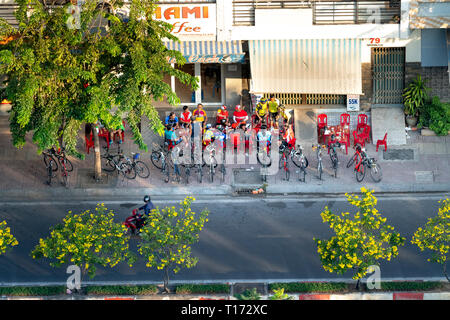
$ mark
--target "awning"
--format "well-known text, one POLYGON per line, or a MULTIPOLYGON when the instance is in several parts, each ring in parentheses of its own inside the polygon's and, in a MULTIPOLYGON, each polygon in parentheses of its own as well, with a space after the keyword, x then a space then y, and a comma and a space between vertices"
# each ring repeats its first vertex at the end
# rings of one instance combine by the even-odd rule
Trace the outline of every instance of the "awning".
MULTIPOLYGON (((241 41, 224 41, 220 42, 214 41, 191 41, 175 42, 172 41, 164 43, 169 50, 176 50, 182 53, 188 63, 243 63, 245 54, 242 49, 241 41)), ((176 61, 168 61, 172 63, 176 61)))
POLYGON ((251 86, 251 92, 258 93, 293 93, 316 94, 362 94, 361 63, 361 39, 303 39, 301 40, 255 40, 249 41, 250 58, 252 79, 251 86))

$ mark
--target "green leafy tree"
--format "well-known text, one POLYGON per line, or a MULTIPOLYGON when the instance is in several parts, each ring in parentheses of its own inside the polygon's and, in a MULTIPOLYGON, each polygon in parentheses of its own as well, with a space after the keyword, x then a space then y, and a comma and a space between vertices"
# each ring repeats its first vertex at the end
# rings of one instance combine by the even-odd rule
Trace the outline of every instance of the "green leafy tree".
POLYGON ((257 289, 255 288, 250 289, 246 289, 245 291, 240 294, 236 294, 235 297, 239 300, 260 300, 261 298, 261 297, 257 291, 257 289))
POLYGON ((416 244, 422 252, 426 249, 431 250, 431 258, 428 259, 429 262, 434 262, 442 265, 444 274, 448 281, 450 281, 446 268, 449 257, 450 241, 450 199, 446 199, 438 203, 442 203, 440 208, 439 208, 437 216, 428 219, 427 223, 423 227, 419 227, 412 237, 412 244, 416 244))
POLYGON ((180 204, 180 208, 168 207, 161 209, 157 208, 151 211, 148 217, 145 225, 141 230, 141 236, 142 240, 138 245, 138 252, 144 257, 147 267, 155 267, 159 270, 163 270, 164 287, 164 291, 168 293, 169 272, 177 273, 183 268, 192 268, 198 263, 198 258, 192 256, 191 245, 199 241, 199 234, 208 220, 209 211, 205 209, 199 213, 191 211, 191 203, 196 200, 192 197, 186 197, 180 204))
POLYGON ((17 240, 11 233, 10 229, 7 225, 6 221, 2 221, 1 223, 0 221, 0 255, 4 254, 14 246, 18 245, 18 241, 17 240))
POLYGON ((279 289, 274 289, 274 295, 270 297, 270 300, 292 300, 293 298, 288 295, 289 294, 284 293, 285 288, 281 288, 279 289))
POLYGON ((394 228, 386 223, 387 218, 383 218, 376 208, 377 198, 372 194, 373 190, 369 191, 364 187, 360 189, 364 196, 361 198, 357 195, 350 195, 346 194, 347 200, 351 205, 355 206, 358 210, 351 217, 349 212, 344 212, 339 215, 333 214, 327 206, 321 214, 324 223, 325 221, 336 235, 327 240, 322 240, 314 238, 323 268, 331 273, 343 274, 349 270, 353 271, 353 279, 357 280, 357 288, 359 288, 360 279, 366 275, 368 267, 372 265, 378 265, 380 260, 385 260, 389 261, 398 255, 398 247, 404 244, 405 238, 402 238, 399 233, 394 231, 394 228))
POLYGON ((33 259, 47 258, 51 260, 50 265, 54 267, 59 267, 66 264, 80 266, 82 277, 88 274, 91 278, 95 277, 97 266, 109 267, 114 267, 119 263, 125 261, 131 266, 135 262, 136 256, 129 249, 128 239, 125 235, 126 227, 119 223, 114 223, 114 213, 105 208, 103 204, 98 204, 94 211, 87 210, 79 214, 74 214, 70 211, 61 224, 51 228, 50 234, 47 238, 39 240, 39 243, 31 253, 33 259))
MULTIPOLYGON (((96 124, 99 120, 108 128, 117 128, 125 117, 133 133, 135 141, 141 149, 148 151, 138 127, 142 116, 148 117, 151 129, 161 135, 164 127, 152 102, 167 99, 168 103, 174 105, 179 104, 180 100, 163 79, 165 75, 175 76, 181 83, 197 88, 198 79, 171 66, 168 59, 175 58, 179 66, 186 62, 180 52, 166 49, 162 39, 177 40, 170 32, 172 25, 153 19, 157 0, 132 0, 128 2, 129 14, 128 19, 121 19, 117 9, 124 7, 124 0, 111 0, 107 3, 94 0, 84 0, 77 24, 69 11, 71 4, 67 0, 65 5, 58 7, 49 6, 55 1, 45 0, 37 1, 17 0, 18 7, 16 16, 19 26, 18 30, 9 26, 5 20, 0 19, 0 38, 12 39, 0 48, 0 73, 7 74, 6 97, 13 103, 9 121, 15 147, 22 147, 26 142, 25 137, 28 132, 33 132, 33 141, 41 151, 50 147, 64 144, 68 152, 83 157, 76 150, 77 136, 83 123, 96 124)), ((94 130, 96 165, 100 167, 98 132, 94 130)), ((100 174, 96 167, 96 176, 100 174)))

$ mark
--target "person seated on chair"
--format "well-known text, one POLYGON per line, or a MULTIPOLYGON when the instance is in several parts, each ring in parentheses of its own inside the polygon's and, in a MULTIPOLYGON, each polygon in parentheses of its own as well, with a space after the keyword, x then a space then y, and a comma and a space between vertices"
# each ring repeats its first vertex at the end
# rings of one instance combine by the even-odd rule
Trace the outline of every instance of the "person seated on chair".
POLYGON ((119 126, 115 129, 109 130, 109 144, 112 145, 114 137, 115 134, 117 133, 119 137, 119 144, 122 144, 122 134, 125 130, 123 123, 121 122, 119 126))
POLYGON ((255 112, 256 116, 256 123, 260 123, 267 120, 268 112, 268 102, 266 98, 261 98, 259 103, 257 104, 255 112))
POLYGON ((207 115, 206 113, 203 109, 203 105, 200 103, 199 103, 193 113, 194 122, 200 122, 202 126, 202 130, 203 129, 205 128, 205 124, 207 120, 207 115))
POLYGON ((174 126, 173 128, 170 124, 168 125, 167 126, 165 132, 165 141, 166 143, 167 141, 169 150, 173 149, 173 147, 177 145, 182 141, 183 141, 183 137, 178 138, 174 130, 174 126))
POLYGON ((178 128, 179 121, 177 116, 176 118, 175 112, 170 112, 170 113, 165 119, 165 126, 170 125, 175 128, 174 129, 178 128))
POLYGON ((227 110, 227 106, 225 105, 223 105, 217 110, 216 123, 217 124, 229 126, 229 114, 227 110))
POLYGON ((233 121, 232 128, 235 129, 241 125, 242 123, 245 124, 248 120, 248 115, 246 111, 242 109, 240 105, 236 105, 235 111, 233 114, 233 121))

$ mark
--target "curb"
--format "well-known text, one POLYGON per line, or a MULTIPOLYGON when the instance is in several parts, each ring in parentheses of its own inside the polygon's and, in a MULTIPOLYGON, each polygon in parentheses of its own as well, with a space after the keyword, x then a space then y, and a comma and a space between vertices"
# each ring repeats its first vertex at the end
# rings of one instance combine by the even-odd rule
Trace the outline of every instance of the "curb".
MULTIPOLYGON (((450 300, 450 292, 381 292, 377 293, 359 293, 337 294, 310 294, 294 293, 288 294, 291 300, 301 300, 305 301, 316 300, 450 300)), ((94 300, 115 301, 138 300, 186 300, 197 301, 218 300, 229 301, 231 300, 238 301, 235 297, 228 295, 190 295, 158 296, 156 295, 146 296, 81 296, 77 297, 68 295, 63 296, 45 297, 18 297, 6 296, 0 297, 0 300, 94 300)), ((263 295, 260 300, 270 300, 270 295, 263 295)))
MULTIPOLYGON (((67 198, 73 200, 92 198, 111 197, 119 198, 128 197, 134 197, 138 198, 145 194, 150 194, 153 196, 184 196, 188 195, 199 196, 239 196, 236 191, 246 189, 254 189, 255 185, 230 185, 210 186, 207 185, 203 186, 163 187, 141 188, 87 188, 83 189, 75 188, 71 189, 59 188, 31 189, 32 190, 20 189, 0 190, 0 201, 6 201, 25 198, 42 201, 67 198)), ((267 186, 266 193, 258 196, 271 195, 282 195, 329 194, 342 195, 346 193, 360 193, 361 184, 347 185, 335 185, 325 186, 321 185, 279 184, 267 186)), ((419 193, 423 192, 446 193, 450 192, 450 183, 444 184, 409 184, 375 185, 373 184, 365 185, 367 188, 372 189, 377 193, 419 193)), ((252 194, 244 194, 247 196, 252 194)))

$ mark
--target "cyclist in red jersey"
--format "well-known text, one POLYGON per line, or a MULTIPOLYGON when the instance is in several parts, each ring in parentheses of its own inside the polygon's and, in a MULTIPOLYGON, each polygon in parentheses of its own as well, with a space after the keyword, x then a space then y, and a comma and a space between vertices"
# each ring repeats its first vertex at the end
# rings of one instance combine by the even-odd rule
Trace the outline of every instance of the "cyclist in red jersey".
POLYGON ((246 111, 242 109, 240 105, 236 105, 236 108, 234 113, 233 114, 233 118, 234 124, 233 122, 232 126, 234 129, 238 127, 241 124, 245 124, 248 120, 248 115, 246 111))

